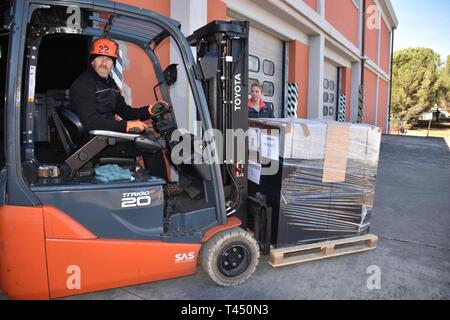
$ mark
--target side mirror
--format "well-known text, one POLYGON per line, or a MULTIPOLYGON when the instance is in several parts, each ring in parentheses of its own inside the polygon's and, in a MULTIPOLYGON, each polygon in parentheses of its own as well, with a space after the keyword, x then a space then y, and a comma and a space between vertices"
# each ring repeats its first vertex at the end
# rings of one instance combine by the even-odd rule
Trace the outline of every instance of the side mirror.
POLYGON ((200 59, 199 60, 199 66, 203 79, 205 80, 213 78, 217 75, 218 63, 218 53, 208 52, 200 59))
POLYGON ((177 80, 177 68, 178 64, 170 64, 164 71, 164 77, 167 85, 170 86, 174 84, 177 80))

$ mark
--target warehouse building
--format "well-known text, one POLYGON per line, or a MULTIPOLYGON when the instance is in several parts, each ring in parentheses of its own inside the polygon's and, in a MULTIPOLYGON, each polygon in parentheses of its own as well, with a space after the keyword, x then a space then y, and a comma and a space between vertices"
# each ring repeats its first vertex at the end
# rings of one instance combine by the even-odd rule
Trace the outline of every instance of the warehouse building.
MULTIPOLYGON (((399 23, 389 0, 200 0, 170 0, 156 1, 134 0, 119 0, 121 2, 152 10, 181 22, 183 32, 187 35, 212 20, 250 20, 249 59, 249 82, 259 82, 263 87, 265 100, 273 106, 276 117, 294 116, 311 119, 326 119, 367 123, 377 125, 387 132, 388 128, 390 85, 390 73, 393 32, 399 23)), ((129 101, 134 105, 145 104, 153 97, 150 88, 138 84, 155 82, 151 76, 144 74, 145 70, 142 65, 131 64, 123 66, 123 81, 129 101)), ((160 62, 166 65, 178 62, 176 50, 170 43, 160 49, 159 55, 167 57, 160 62)), ((173 93, 174 105, 178 103, 192 103, 187 88, 179 87, 173 93)), ((196 117, 193 113, 176 116, 185 121, 188 128, 196 117)), ((128 46, 125 55, 143 54, 128 46)))

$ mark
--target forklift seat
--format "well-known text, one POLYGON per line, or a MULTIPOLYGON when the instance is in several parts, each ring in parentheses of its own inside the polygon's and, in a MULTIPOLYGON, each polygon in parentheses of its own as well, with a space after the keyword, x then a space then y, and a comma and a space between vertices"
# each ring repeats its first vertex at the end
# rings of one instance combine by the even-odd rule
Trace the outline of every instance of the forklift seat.
MULTIPOLYGON (((65 161, 71 166, 69 159, 73 158, 73 154, 83 149, 89 158, 93 158, 90 162, 101 165, 106 164, 117 164, 134 170, 136 163, 136 157, 98 157, 98 155, 103 149, 94 148, 90 147, 98 137, 91 139, 88 143, 84 144, 86 135, 84 128, 78 115, 68 108, 58 106, 60 107, 55 107, 55 110, 52 114, 52 118, 55 124, 59 136, 64 148, 65 154, 70 157, 65 161)), ((113 145, 117 142, 113 139, 103 140, 102 144, 109 145, 113 145)), ((77 170, 82 168, 73 168, 77 170)), ((87 161, 83 166, 88 163, 87 161)))
POLYGON ((60 107, 56 107, 54 112, 52 113, 52 117, 54 122, 65 151, 66 155, 70 155, 76 148, 84 139, 84 129, 82 124, 78 116, 74 112, 67 108, 60 107))

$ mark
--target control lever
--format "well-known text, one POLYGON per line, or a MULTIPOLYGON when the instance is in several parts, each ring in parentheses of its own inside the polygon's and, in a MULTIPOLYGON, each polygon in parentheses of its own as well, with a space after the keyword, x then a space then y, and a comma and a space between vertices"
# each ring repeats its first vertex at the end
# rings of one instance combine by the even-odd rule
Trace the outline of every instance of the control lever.
MULTIPOLYGON (((155 153, 161 150, 162 150, 163 147, 158 141, 154 135, 150 130, 149 128, 145 128, 143 133, 142 133, 134 140, 137 147, 144 151, 148 152, 155 153)), ((131 128, 130 131, 131 132, 136 129, 140 131, 139 128, 131 128)))

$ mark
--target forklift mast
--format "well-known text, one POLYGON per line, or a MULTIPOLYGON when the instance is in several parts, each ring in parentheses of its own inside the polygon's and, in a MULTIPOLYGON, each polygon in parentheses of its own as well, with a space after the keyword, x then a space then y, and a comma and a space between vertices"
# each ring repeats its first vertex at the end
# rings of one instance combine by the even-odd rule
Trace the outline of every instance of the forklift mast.
POLYGON ((233 214, 240 217, 245 227, 247 207, 246 203, 247 195, 247 170, 248 144, 244 134, 248 128, 248 109, 247 105, 248 95, 248 47, 249 21, 222 21, 216 20, 195 31, 188 39, 189 44, 196 47, 198 66, 208 58, 215 57, 218 61, 215 76, 202 81, 203 88, 205 93, 213 127, 223 134, 223 163, 221 169, 225 196, 227 200, 227 215, 233 214), (245 146, 243 152, 238 152, 238 146, 245 146))

